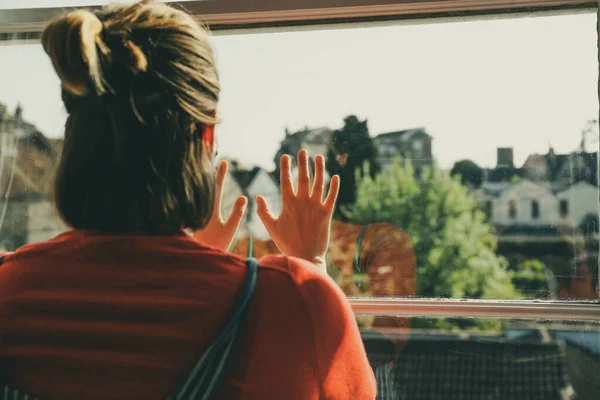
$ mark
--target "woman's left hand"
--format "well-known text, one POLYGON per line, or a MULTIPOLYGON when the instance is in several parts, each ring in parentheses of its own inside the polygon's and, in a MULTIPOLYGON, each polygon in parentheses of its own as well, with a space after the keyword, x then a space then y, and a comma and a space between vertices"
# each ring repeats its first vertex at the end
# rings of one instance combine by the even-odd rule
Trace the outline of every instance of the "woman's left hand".
POLYGON ((223 194, 223 187, 228 167, 228 163, 224 160, 219 163, 216 179, 216 188, 213 213, 208 225, 201 230, 196 231, 193 235, 196 239, 204 243, 222 250, 227 251, 231 245, 240 223, 244 215, 247 204, 247 199, 242 196, 238 198, 234 204, 231 214, 226 221, 223 220, 221 206, 223 194))

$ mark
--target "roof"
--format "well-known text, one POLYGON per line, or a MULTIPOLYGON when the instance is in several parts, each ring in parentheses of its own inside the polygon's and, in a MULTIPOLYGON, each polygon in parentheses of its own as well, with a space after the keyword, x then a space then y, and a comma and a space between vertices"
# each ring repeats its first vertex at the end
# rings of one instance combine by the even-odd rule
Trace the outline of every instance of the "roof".
POLYGON ((537 154, 533 154, 528 157, 523 166, 523 170, 526 171, 529 169, 528 164, 536 164, 542 163, 548 168, 548 179, 552 181, 558 178, 559 173, 564 170, 581 169, 582 166, 579 160, 583 160, 583 175, 578 178, 576 173, 576 179, 583 180, 593 184, 597 184, 598 170, 598 156, 597 152, 589 153, 574 152, 569 154, 556 154, 549 150, 548 154, 543 155, 537 154))
POLYGON ((32 125, 22 119, 22 109, 18 106, 14 116, 9 115, 4 107, 0 103, 0 112, 4 115, 0 116, 0 129, 3 135, 12 135, 17 138, 16 157, 3 157, 2 171, 6 171, 0 177, 0 191, 6 192, 10 186, 10 191, 7 195, 10 199, 21 198, 33 199, 48 196, 59 152, 62 147, 62 139, 49 139, 32 125))
MULTIPOLYGON (((55 146, 56 140, 52 141, 50 140, 44 135, 40 132, 36 130, 36 131, 29 133, 19 137, 18 141, 27 141, 36 146, 39 150, 51 155, 55 155, 57 152, 55 146)), ((59 141, 62 143, 62 140, 59 141)))
POLYGON ((498 233, 500 237, 505 236, 528 236, 561 237, 576 233, 576 231, 572 228, 563 227, 547 224, 534 225, 514 224, 516 225, 511 225, 499 231, 498 233))
POLYGON ((255 167, 249 170, 238 169, 231 172, 233 176, 240 186, 244 189, 248 188, 248 187, 258 174, 262 168, 258 167, 255 167))
POLYGON ((483 192, 483 193, 487 195, 498 196, 507 189, 515 185, 511 182, 493 182, 487 181, 483 182, 480 188, 483 192))
POLYGON ((418 133, 424 134, 428 137, 432 137, 427 133, 425 128, 421 127, 422 128, 416 128, 398 131, 383 133, 380 134, 375 137, 374 140, 388 139, 405 140, 409 140, 413 136, 418 133))
POLYGON ((293 141, 298 142, 307 141, 312 143, 321 144, 326 144, 333 132, 329 128, 325 127, 320 127, 318 128, 305 128, 302 130, 292 133, 286 132, 286 136, 282 142, 286 142, 293 141))

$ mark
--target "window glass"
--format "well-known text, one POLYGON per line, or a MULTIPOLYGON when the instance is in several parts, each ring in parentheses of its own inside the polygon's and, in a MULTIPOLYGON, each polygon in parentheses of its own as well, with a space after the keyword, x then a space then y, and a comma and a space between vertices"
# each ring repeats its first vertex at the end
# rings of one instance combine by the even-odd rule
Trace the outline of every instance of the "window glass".
POLYGON ((567 217, 569 213, 568 200, 560 200, 560 213, 563 218, 567 217))
POLYGON ((538 201, 534 200, 531 203, 531 217, 532 219, 536 219, 540 218, 540 206, 538 201))
POLYGON ((436 319, 420 318, 412 320, 412 328, 394 321, 395 318, 358 316, 363 320, 362 335, 369 358, 378 379, 381 398, 419 399, 596 399, 600 384, 600 327, 597 323, 549 321, 482 319, 436 319))
MULTIPOLYGON (((236 254, 260 256, 278 251, 255 214, 254 197, 262 193, 276 214, 282 209, 278 184, 278 157, 306 148, 311 156, 326 155, 328 176, 340 174, 342 186, 333 225, 328 260, 330 274, 349 296, 434 297, 502 299, 597 299, 598 273, 598 158, 597 39, 595 10, 567 14, 539 14, 507 18, 393 22, 300 31, 257 33, 252 31, 213 37, 222 80, 218 156, 230 160, 231 172, 225 187, 225 213, 241 193, 250 198, 249 212, 231 250, 236 254)), ((47 239, 66 229, 55 214, 49 197, 53 169, 60 152, 66 114, 60 100, 59 82, 39 44, 2 44, 0 52, 0 84, 0 132, 2 136, 0 164, 0 247, 11 251, 24 244, 47 239)))

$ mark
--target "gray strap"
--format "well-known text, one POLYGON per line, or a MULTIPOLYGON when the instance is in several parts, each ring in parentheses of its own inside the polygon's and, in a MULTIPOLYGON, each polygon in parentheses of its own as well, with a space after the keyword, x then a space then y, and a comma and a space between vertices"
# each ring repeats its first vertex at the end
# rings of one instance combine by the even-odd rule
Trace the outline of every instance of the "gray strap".
POLYGON ((220 388, 225 378, 235 348, 239 341, 247 312, 248 307, 251 301, 256 285, 257 279, 258 263, 256 259, 248 258, 246 262, 248 270, 242 290, 235 304, 233 313, 224 329, 213 343, 196 364, 174 394, 167 400, 208 400, 214 397, 220 388))
POLYGON ((360 249, 366 232, 371 225, 372 224, 368 224, 364 226, 359 235, 357 241, 355 248, 354 256, 353 261, 353 269, 355 274, 360 274, 364 273, 364 272, 360 266, 360 249))

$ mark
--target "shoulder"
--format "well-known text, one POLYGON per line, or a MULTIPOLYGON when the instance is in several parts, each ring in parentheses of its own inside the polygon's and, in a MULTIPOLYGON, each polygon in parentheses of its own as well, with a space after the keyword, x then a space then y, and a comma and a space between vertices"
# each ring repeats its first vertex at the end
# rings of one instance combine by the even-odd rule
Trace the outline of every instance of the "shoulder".
POLYGON ((288 280, 295 288, 296 293, 301 297, 305 306, 313 319, 320 314, 329 314, 333 313, 345 317, 349 317, 349 320, 353 321, 351 308, 347 298, 335 281, 325 274, 312 263, 301 259, 280 255, 262 257, 259 262, 260 267, 259 271, 269 271, 280 276, 280 278, 288 280))
POLYGON ((329 276, 325 274, 311 262, 298 258, 281 255, 271 255, 263 257, 259 260, 259 267, 263 270, 267 270, 285 277, 293 282, 301 288, 316 286, 324 290, 331 290, 335 291, 339 289, 337 285, 329 276))

